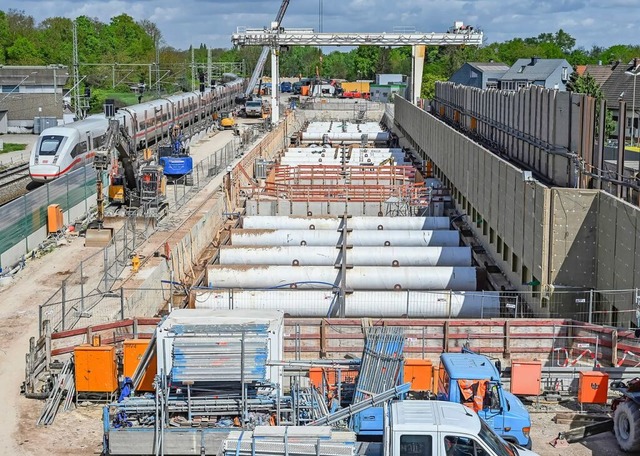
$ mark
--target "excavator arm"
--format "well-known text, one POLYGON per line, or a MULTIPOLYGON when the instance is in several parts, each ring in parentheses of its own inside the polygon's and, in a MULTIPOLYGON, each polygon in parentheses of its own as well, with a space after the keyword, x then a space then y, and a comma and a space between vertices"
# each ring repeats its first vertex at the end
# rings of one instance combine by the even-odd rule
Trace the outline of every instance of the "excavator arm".
POLYGON ((105 153, 108 157, 113 158, 120 164, 124 173, 124 179, 127 189, 134 192, 137 188, 137 182, 135 166, 136 156, 136 151, 133 142, 125 128, 115 119, 109 119, 109 127, 107 131, 107 139, 105 143, 104 151, 98 151, 105 153))

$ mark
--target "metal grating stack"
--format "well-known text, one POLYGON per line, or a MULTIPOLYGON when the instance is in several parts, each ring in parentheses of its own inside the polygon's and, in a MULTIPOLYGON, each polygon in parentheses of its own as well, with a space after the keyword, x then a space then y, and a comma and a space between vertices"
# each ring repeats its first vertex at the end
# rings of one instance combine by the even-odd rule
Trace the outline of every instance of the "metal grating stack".
POLYGON ((354 433, 333 431, 330 427, 282 426, 275 427, 265 426, 257 426, 254 431, 231 431, 224 443, 224 456, 279 456, 284 455, 309 456, 354 456, 356 446, 354 433))
POLYGON ((173 358, 172 379, 177 382, 264 382, 266 378, 266 362, 268 358, 268 324, 254 324, 252 325, 234 325, 220 326, 216 328, 217 334, 212 334, 211 331, 195 332, 175 337, 173 344, 173 358))
POLYGON ((374 395, 396 387, 403 361, 404 333, 402 327, 372 327, 367 329, 365 336, 365 345, 353 401, 354 405, 374 395))

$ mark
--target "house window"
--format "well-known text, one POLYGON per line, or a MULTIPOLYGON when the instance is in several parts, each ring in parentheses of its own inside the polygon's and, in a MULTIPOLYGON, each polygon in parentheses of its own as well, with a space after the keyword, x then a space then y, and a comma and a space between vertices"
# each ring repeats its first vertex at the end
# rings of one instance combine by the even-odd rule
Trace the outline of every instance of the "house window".
POLYGON ((562 70, 562 74, 561 79, 564 81, 568 80, 568 69, 567 67, 563 67, 562 70))
POLYGON ((478 77, 478 73, 474 72, 476 71, 471 71, 470 74, 470 78, 473 79, 474 79, 478 77))
POLYGON ((487 81, 486 86, 487 89, 497 89, 498 85, 497 81, 493 80, 491 81, 487 81))
POLYGON ((518 71, 518 73, 523 73, 526 67, 526 65, 522 65, 518 71))
POLYGON ((518 81, 516 84, 516 89, 519 90, 523 88, 525 88, 530 84, 526 81, 518 81))

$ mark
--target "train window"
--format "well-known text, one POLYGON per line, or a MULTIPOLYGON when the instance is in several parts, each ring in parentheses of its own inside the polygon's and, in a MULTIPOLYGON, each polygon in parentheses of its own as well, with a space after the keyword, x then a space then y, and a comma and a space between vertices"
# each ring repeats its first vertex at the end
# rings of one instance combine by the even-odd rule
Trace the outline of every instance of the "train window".
POLYGON ((84 154, 87 152, 87 143, 83 141, 83 142, 78 143, 74 148, 71 153, 71 156, 75 158, 75 157, 79 155, 84 154))
POLYGON ((146 125, 144 121, 139 123, 139 130, 144 130, 146 127, 146 125))
POLYGON ((96 149, 100 147, 105 144, 106 135, 100 135, 102 136, 95 137, 93 140, 93 148, 97 148, 96 149))
POLYGON ((64 138, 63 136, 52 135, 50 136, 46 136, 41 139, 39 150, 39 155, 44 156, 55 156, 64 138))
POLYGON ((162 119, 163 121, 167 121, 168 117, 168 114, 163 114, 162 119))

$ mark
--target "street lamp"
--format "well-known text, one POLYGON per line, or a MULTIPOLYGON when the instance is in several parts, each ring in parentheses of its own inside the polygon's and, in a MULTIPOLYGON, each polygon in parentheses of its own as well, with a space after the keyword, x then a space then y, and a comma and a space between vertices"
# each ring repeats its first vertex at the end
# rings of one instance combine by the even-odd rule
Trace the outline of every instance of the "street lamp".
POLYGON ((634 140, 635 132, 635 110, 636 88, 636 81, 637 77, 640 72, 640 65, 634 58, 634 64, 633 69, 629 69, 624 73, 633 77, 633 84, 632 107, 632 111, 631 132, 631 146, 634 146, 635 142, 634 140))

